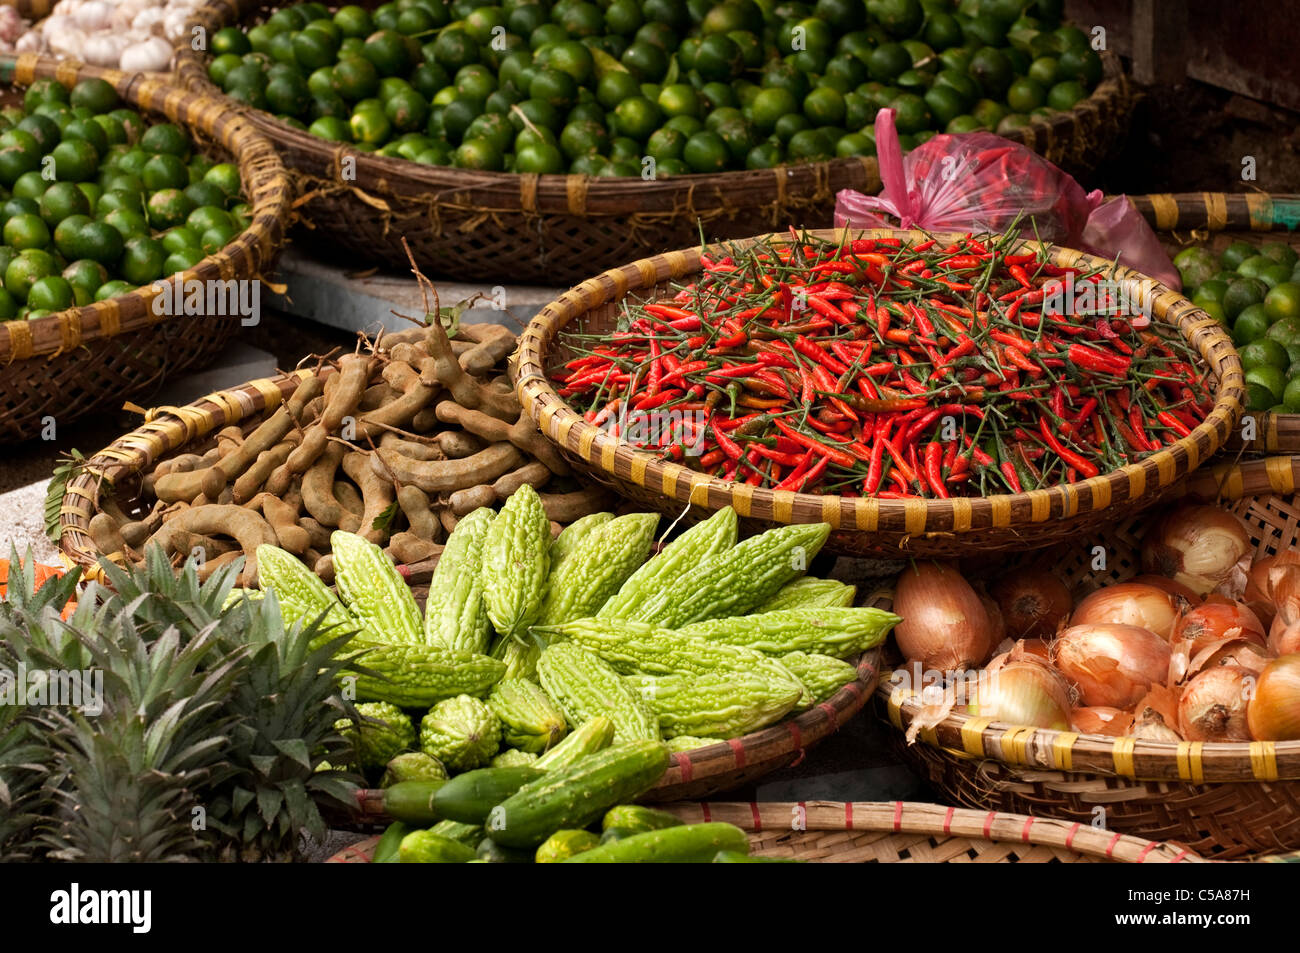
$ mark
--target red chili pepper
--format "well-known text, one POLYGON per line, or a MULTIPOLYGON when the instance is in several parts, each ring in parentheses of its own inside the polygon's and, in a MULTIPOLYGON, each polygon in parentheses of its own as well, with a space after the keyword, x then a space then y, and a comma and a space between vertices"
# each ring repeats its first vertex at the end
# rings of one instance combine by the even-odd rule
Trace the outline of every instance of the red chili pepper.
POLYGON ((1186 424, 1172 413, 1167 411, 1163 411, 1157 414, 1157 420, 1166 426, 1171 428, 1181 437, 1190 437, 1191 431, 1186 424))
POLYGON ((790 427, 778 418, 774 420, 775 426, 785 435, 818 454, 826 457, 836 464, 844 467, 851 468, 855 465, 853 456, 829 446, 790 427))
POLYGON ((660 385, 665 387, 668 383, 680 380, 689 374, 704 370, 709 366, 709 362, 702 360, 683 362, 673 369, 661 379, 660 385))
POLYGON ((1087 478, 1098 476, 1100 469, 1090 461, 1067 448, 1053 434, 1046 418, 1040 418, 1040 431, 1047 445, 1063 460, 1069 465, 1079 470, 1087 478))
POLYGON ((693 320, 697 322, 701 319, 693 312, 680 308, 659 303, 644 304, 644 310, 651 315, 668 320, 693 320))
POLYGON ((931 442, 926 446, 924 467, 926 480, 935 494, 941 498, 948 498, 949 494, 940 472, 940 464, 942 457, 942 446, 937 442, 931 442))
POLYGON ((796 351, 809 359, 818 363, 838 375, 847 372, 848 367, 827 353, 819 346, 802 335, 797 335, 794 340, 793 346, 796 351))

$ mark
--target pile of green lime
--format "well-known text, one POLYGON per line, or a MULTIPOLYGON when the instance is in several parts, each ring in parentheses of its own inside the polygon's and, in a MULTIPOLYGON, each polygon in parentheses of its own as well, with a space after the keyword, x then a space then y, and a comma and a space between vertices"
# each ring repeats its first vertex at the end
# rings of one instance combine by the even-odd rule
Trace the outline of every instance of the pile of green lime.
POLYGON ((1188 247, 1173 259, 1182 277, 1185 295, 1230 329, 1246 373, 1250 410, 1268 410, 1278 413, 1300 414, 1300 257, 1290 243, 1276 242, 1259 245, 1237 240, 1217 256, 1205 247, 1188 247))
POLYGON ((395 0, 370 11, 351 4, 331 14, 323 3, 301 3, 280 9, 246 31, 227 26, 212 37, 209 75, 227 94, 326 139, 417 162, 480 170, 625 176, 715 172, 874 154, 874 118, 881 107, 894 107, 902 147, 908 150, 939 132, 1010 131, 1078 104, 1102 78, 1102 63, 1085 32, 1062 24, 1060 0, 699 0, 395 0))
POLYGON ((23 106, 0 109, 0 320, 39 318, 64 309, 114 297, 190 267, 228 243, 248 225, 249 209, 240 201, 240 173, 233 164, 215 164, 195 152, 187 132, 170 123, 148 124, 137 112, 122 107, 114 87, 102 79, 88 79, 69 89, 55 80, 37 80, 26 90, 23 106))

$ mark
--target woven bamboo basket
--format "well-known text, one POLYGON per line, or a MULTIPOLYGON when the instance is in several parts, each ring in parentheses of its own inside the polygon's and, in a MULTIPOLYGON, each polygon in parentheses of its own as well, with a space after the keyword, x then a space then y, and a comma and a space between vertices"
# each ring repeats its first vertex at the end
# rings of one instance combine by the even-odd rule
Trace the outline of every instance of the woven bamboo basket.
MULTIPOLYGON (((1300 195, 1262 193, 1202 193, 1132 195, 1133 203, 1158 233, 1171 256, 1188 245, 1204 245, 1219 253, 1234 241, 1245 241, 1255 245, 1284 240, 1300 252, 1300 195)), ((1257 453, 1300 453, 1300 415, 1288 414, 1252 413, 1256 437, 1252 440, 1243 440, 1239 429, 1228 443, 1228 449, 1257 453)))
MULTIPOLYGON (((304 369, 293 374, 252 381, 240 387, 211 394, 184 407, 163 407, 150 410, 143 425, 89 458, 69 477, 60 511, 60 550, 68 566, 81 568, 88 578, 101 579, 100 559, 122 560, 122 555, 99 552, 89 532, 90 521, 100 509, 102 499, 112 499, 125 511, 130 511, 139 494, 141 475, 159 460, 174 453, 202 448, 210 437, 226 426, 252 423, 273 412, 312 371, 304 369)), ((875 691, 880 650, 871 650, 856 660, 858 676, 824 703, 773 726, 724 743, 675 754, 668 770, 647 800, 673 800, 703 797, 740 786, 803 758, 807 750, 856 716, 875 691)), ((380 792, 362 790, 359 797, 359 816, 364 822, 382 820, 380 792)))
MULTIPOLYGON (((155 315, 152 304, 159 291, 149 288, 35 320, 0 322, 0 443, 33 438, 41 432, 44 417, 53 417, 62 425, 108 404, 117 407, 123 399, 147 393, 169 375, 204 364, 222 348, 242 319, 238 313, 155 315)), ((255 280, 270 268, 282 245, 293 188, 271 143, 248 123, 219 104, 152 78, 27 55, 0 55, 0 84, 26 85, 47 76, 69 85, 83 78, 100 77, 111 83, 123 99, 149 115, 183 124, 200 141, 233 158, 239 164, 245 193, 253 209, 251 225, 228 245, 181 276, 184 281, 255 280)))
MULTIPOLYGON (((914 555, 946 556, 1047 546, 1122 518, 1156 501, 1178 479, 1218 451, 1241 415, 1244 379, 1231 341, 1214 320, 1173 291, 1163 290, 1154 297, 1153 316, 1179 327, 1220 379, 1214 411, 1190 436, 1134 464, 1083 482, 1019 494, 970 499, 892 501, 775 491, 716 479, 639 450, 593 426, 559 397, 546 372, 567 359, 557 335, 570 326, 595 333, 612 329, 621 299, 630 295, 649 300, 667 294, 671 281, 690 277, 701 270, 698 248, 668 253, 608 271, 573 288, 541 311, 521 336, 517 389, 524 407, 574 464, 642 505, 674 514, 689 503, 688 518, 731 505, 756 528, 776 523, 827 521, 834 529, 826 546, 830 551, 858 555, 899 555, 900 549, 914 555)), ((1073 250, 1052 248, 1054 262, 1098 267, 1110 264, 1073 250)), ((1133 289, 1159 290, 1163 286, 1121 267, 1115 278, 1133 289)), ((921 233, 873 229, 852 235, 919 237, 921 233)), ((817 235, 836 238, 842 232, 820 231, 817 235)), ((766 236, 779 244, 789 237, 766 236)))
MULTIPOLYGON (((1300 742, 1207 743, 1146 741, 991 724, 989 719, 953 714, 932 729, 921 730, 916 744, 902 745, 906 758, 953 803, 988 809, 1018 811, 1089 823, 1103 811, 1108 829, 1183 843, 1206 857, 1228 859, 1300 849, 1300 742)), ((1292 455, 1203 470, 1178 483, 1171 496, 1219 502, 1246 522, 1258 557, 1300 544, 1300 458, 1292 455)), ((1140 517, 1115 522, 1090 538, 1078 540, 1049 554, 1035 554, 1034 563, 1049 565, 1078 594, 1139 574, 1139 549, 1146 522, 1140 517), (1107 553, 1107 569, 1100 572, 1091 569, 1097 544, 1107 553)), ((907 690, 890 684, 886 675, 876 693, 877 706, 896 728, 905 729, 920 710, 919 701, 907 690)), ((1015 561, 998 567, 999 573, 1015 568, 1015 561)))
MULTIPOLYGON (((405 260, 404 237, 420 266, 464 280, 496 279, 557 285, 574 284, 597 270, 698 241, 701 228, 709 239, 742 237, 796 223, 814 227, 831 226, 835 192, 847 188, 874 194, 881 186, 875 158, 852 158, 766 170, 683 176, 650 181, 577 176, 471 172, 373 156, 298 131, 263 112, 246 110, 250 120, 275 141, 299 186, 304 223, 323 241, 380 264, 405 260), (343 181, 344 159, 354 163, 355 177, 343 181)), ((1016 138, 1071 171, 1084 175, 1126 136, 1135 97, 1116 57, 1105 54, 1106 77, 1090 97, 1071 111, 1027 125, 1016 138)), ((208 0, 191 23, 209 30, 252 20, 268 7, 262 0, 208 0)), ((185 87, 220 97, 222 93, 207 79, 206 56, 186 42, 177 47, 177 75, 185 87)))
MULTIPOLYGON (((977 811, 910 802, 838 802, 816 801, 793 803, 680 802, 662 805, 687 823, 728 822, 748 832, 751 856, 786 858, 822 863, 1177 863, 1202 862, 1195 854, 1178 846, 1092 828, 1087 825, 1005 813, 977 811)), ((356 843, 328 859, 328 863, 370 863, 378 836, 356 843)))

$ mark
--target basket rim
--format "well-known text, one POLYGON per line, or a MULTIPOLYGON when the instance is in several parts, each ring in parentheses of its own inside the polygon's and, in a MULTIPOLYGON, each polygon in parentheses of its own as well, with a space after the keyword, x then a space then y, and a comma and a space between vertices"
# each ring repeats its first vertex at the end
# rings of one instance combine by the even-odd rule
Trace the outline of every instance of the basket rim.
MULTIPOLYGON (((548 439, 607 474, 615 475, 684 503, 716 508, 728 503, 747 517, 756 503, 769 505, 782 523, 798 510, 816 513, 838 531, 864 531, 897 527, 914 536, 951 527, 955 537, 990 525, 1023 526, 1063 517, 1104 510, 1119 500, 1135 499, 1152 489, 1166 488, 1220 449, 1242 416, 1245 401, 1244 374, 1231 340, 1216 321, 1177 292, 1125 266, 1115 266, 1113 276, 1150 296, 1155 317, 1177 325, 1220 379, 1212 412, 1191 434, 1137 462, 1090 479, 1024 493, 936 500, 896 500, 801 493, 749 486, 708 476, 638 449, 588 423, 562 398, 546 375, 547 354, 561 328, 594 308, 669 279, 683 278, 700 270, 699 248, 669 252, 609 270, 569 290, 538 312, 521 335, 516 381, 520 401, 548 439), (614 473, 619 456, 630 463, 630 474, 614 473), (1013 511, 1019 510, 1029 518, 1016 522, 1013 511)), ((850 235, 857 237, 953 238, 961 236, 899 229, 828 229, 807 233, 836 241, 850 235)), ((1017 248, 1047 248, 1054 263, 1108 267, 1113 263, 1069 248, 1022 239, 1017 248)), ((743 246, 758 240, 787 243, 791 237, 777 233, 723 244, 743 246)))
MULTIPOLYGON (((1055 771, 1106 775, 1140 781, 1181 781, 1193 784, 1212 782, 1271 782, 1300 780, 1300 741, 1261 741, 1226 743, 1152 741, 1019 726, 973 715, 950 713, 937 727, 920 730, 918 740, 954 756, 970 760, 993 760, 1007 765, 1055 771)), ((1220 465, 1197 475, 1185 484, 1187 494, 1233 500, 1262 493, 1290 496, 1300 487, 1300 456, 1284 456, 1220 465)), ((874 694, 894 729, 906 730, 920 709, 917 692, 894 684, 887 673, 879 681, 874 694)))
POLYGON ((1171 232, 1178 229, 1201 230, 1211 233, 1232 232, 1286 232, 1300 241, 1300 193, 1256 191, 1240 192, 1203 192, 1131 194, 1127 196, 1156 232, 1171 232))
MULTIPOLYGON (((343 157, 348 157, 375 182, 382 182, 390 192, 395 182, 426 190, 444 190, 451 192, 496 189, 518 193, 520 211, 536 213, 570 208, 573 195, 582 195, 582 205, 627 195, 658 195, 700 198, 710 186, 721 191, 742 181, 768 179, 773 192, 781 194, 822 179, 829 180, 831 171, 862 165, 872 180, 879 180, 879 168, 875 156, 842 158, 822 162, 779 166, 774 170, 738 170, 720 173, 690 174, 646 181, 635 179, 633 189, 617 178, 567 174, 540 175, 503 172, 478 172, 433 166, 361 152, 343 144, 329 142, 281 122, 269 113, 232 101, 206 76, 207 51, 196 51, 184 39, 177 44, 175 74, 182 84, 220 99, 246 116, 274 141, 289 144, 312 157, 324 168, 338 168, 343 157)), ((1069 133, 1083 116, 1132 100, 1131 85, 1118 56, 1112 51, 1102 51, 1103 79, 1087 98, 1053 117, 1037 117, 1007 138, 1031 149, 1037 140, 1051 142, 1069 133)), ((210 29, 245 19, 250 7, 239 0, 207 0, 187 21, 185 37, 195 25, 210 29)), ((627 214, 628 209, 616 207, 605 214, 627 214)), ((725 194, 717 195, 719 205, 725 205, 725 194)), ((462 205, 452 197, 448 204, 462 205)))
POLYGON ((174 286, 176 282, 226 280, 253 276, 279 246, 294 192, 290 178, 271 143, 250 124, 238 118, 218 121, 228 110, 223 104, 181 88, 156 76, 91 66, 71 60, 59 60, 27 53, 0 55, 0 81, 12 86, 28 85, 37 78, 52 78, 67 85, 86 78, 101 78, 113 85, 123 100, 143 112, 183 125, 192 136, 197 131, 227 153, 240 167, 242 185, 252 207, 249 226, 224 247, 179 275, 166 276, 147 286, 107 300, 64 310, 38 319, 0 321, 0 361, 6 362, 44 356, 58 357, 91 342, 116 337, 185 318, 185 313, 153 315, 153 303, 163 292, 158 285, 174 286), (122 317, 123 308, 143 303, 142 317, 122 317), (205 121, 214 124, 211 134, 201 128, 205 121))

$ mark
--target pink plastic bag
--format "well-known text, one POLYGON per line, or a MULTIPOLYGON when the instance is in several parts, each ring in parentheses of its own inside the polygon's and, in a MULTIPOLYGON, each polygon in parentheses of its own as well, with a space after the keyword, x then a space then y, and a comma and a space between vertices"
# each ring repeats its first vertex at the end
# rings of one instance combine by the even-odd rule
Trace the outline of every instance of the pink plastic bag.
POLYGON ((1072 177, 1020 144, 989 133, 935 136, 903 157, 894 124, 894 109, 881 109, 876 118, 876 143, 884 190, 876 197, 845 189, 837 194, 835 221, 836 227, 916 227, 932 231, 1003 233, 1020 215, 1023 234, 1112 259, 1119 255, 1121 263, 1180 290, 1179 275, 1148 224, 1124 196, 1104 202, 1101 192, 1086 193, 1072 177))

